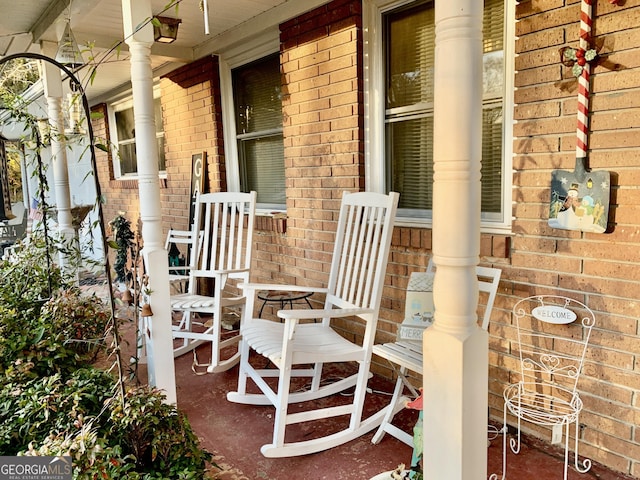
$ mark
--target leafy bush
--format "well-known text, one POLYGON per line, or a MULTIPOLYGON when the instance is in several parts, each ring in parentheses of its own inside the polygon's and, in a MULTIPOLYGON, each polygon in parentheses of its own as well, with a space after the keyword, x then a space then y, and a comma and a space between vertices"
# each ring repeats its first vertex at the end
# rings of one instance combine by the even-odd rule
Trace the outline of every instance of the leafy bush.
POLYGON ((159 390, 143 386, 131 389, 126 394, 124 404, 116 398, 111 413, 111 429, 109 437, 114 445, 122 445, 123 454, 132 456, 136 462, 136 472, 143 473, 145 479, 199 479, 203 478, 207 464, 211 459, 211 454, 203 450, 185 415, 179 412, 174 405, 165 403, 165 395, 159 390))
POLYGON ((65 435, 49 435, 39 447, 30 444, 28 450, 23 454, 29 456, 70 456, 72 459, 74 479, 123 479, 132 480, 142 478, 133 471, 135 464, 127 458, 122 458, 120 446, 108 446, 104 437, 100 437, 90 424, 85 424, 76 433, 65 435))
POLYGON ((83 295, 78 288, 62 290, 40 306, 21 311, 15 308, 0 307, 0 372, 9 377, 19 376, 32 378, 48 376, 57 373, 68 374, 94 358, 98 351, 98 347, 104 344, 104 335, 111 315, 102 301, 94 295, 90 296, 83 295))
POLYGON ((57 293, 42 307, 41 318, 44 323, 63 344, 67 345, 75 352, 86 357, 90 358, 87 354, 96 353, 105 342, 104 335, 111 317, 111 313, 104 302, 94 294, 90 295, 83 294, 78 288, 71 288, 57 293))
POLYGON ((204 478, 207 465, 212 455, 199 447, 199 441, 193 432, 186 417, 173 406, 165 403, 165 397, 160 391, 146 387, 131 388, 126 394, 124 404, 119 396, 110 401, 104 415, 81 425, 77 422, 63 434, 52 434, 45 437, 40 444, 31 444, 25 454, 54 456, 69 455, 73 458, 74 478, 106 478, 134 480, 174 479, 197 480, 204 478))
POLYGON ((61 271, 51 262, 52 255, 43 239, 33 234, 28 245, 17 251, 13 259, 0 261, 0 374, 11 377, 16 369, 23 373, 31 372, 31 376, 46 375, 59 371, 63 364, 75 363, 75 353, 63 345, 58 345, 52 335, 53 330, 40 316, 41 309, 53 293, 64 287, 61 271))
POLYGON ((108 373, 90 367, 75 370, 66 381, 60 374, 29 380, 25 382, 21 379, 13 382, 5 382, 0 390, 0 454, 5 455, 14 455, 27 448, 30 442, 41 443, 49 434, 63 435, 73 432, 89 418, 96 417, 104 407, 105 402, 113 396, 115 381, 108 373))
POLYGON ((17 309, 37 316, 42 305, 53 293, 64 287, 64 282, 61 271, 52 261, 54 254, 48 250, 43 238, 33 233, 29 242, 24 248, 17 250, 14 259, 0 261, 0 299, 3 305, 17 309))
POLYGON ((98 297, 83 294, 78 288, 66 285, 58 268, 49 264, 42 245, 35 241, 25 247, 12 262, 0 261, 0 455, 71 455, 74 459, 74 479, 105 478, 134 480, 173 479, 203 479, 211 454, 202 449, 187 419, 175 406, 165 403, 165 396, 157 390, 146 387, 129 388, 124 399, 114 393, 119 380, 89 364, 98 347, 103 344, 106 329, 115 321, 111 312, 98 297))

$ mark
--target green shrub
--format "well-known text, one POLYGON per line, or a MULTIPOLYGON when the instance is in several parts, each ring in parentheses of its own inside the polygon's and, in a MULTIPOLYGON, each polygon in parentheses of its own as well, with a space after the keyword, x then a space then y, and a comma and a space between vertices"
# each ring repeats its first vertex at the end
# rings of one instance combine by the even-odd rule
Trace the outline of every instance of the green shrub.
POLYGON ((83 294, 78 288, 70 288, 58 292, 43 306, 40 313, 42 321, 57 339, 87 360, 95 359, 95 355, 105 343, 105 332, 111 317, 111 313, 104 302, 94 294, 90 295, 83 294))
POLYGON ((21 374, 28 374, 32 377, 39 376, 47 376, 77 362, 75 352, 67 346, 58 344, 59 338, 55 334, 56 330, 43 319, 40 314, 42 308, 52 295, 64 286, 60 270, 51 263, 51 257, 47 258, 46 244, 35 234, 26 246, 18 251, 10 261, 0 261, 0 373, 10 378, 17 372, 21 374))
POLYGON ((62 435, 49 435, 40 446, 35 447, 32 443, 24 454, 30 456, 70 456, 72 459, 74 479, 122 479, 133 480, 141 477, 133 471, 135 464, 131 458, 122 457, 120 446, 110 446, 106 444, 106 439, 99 436, 96 430, 92 428, 90 424, 85 424, 72 434, 62 435))
POLYGON ((112 312, 95 296, 85 296, 79 289, 65 284, 60 271, 45 254, 44 243, 35 239, 10 262, 0 260, 0 455, 71 455, 74 459, 74 478, 83 479, 106 478, 134 480, 173 479, 203 479, 211 454, 202 449, 187 419, 175 406, 165 403, 165 395, 153 388, 141 387, 128 390, 124 399, 114 393, 117 382, 111 375, 88 364, 104 342, 105 332, 112 322, 112 312))
POLYGON ((43 238, 34 233, 30 238, 30 242, 16 252, 14 259, 0 261, 0 299, 2 304, 8 307, 13 307, 26 313, 31 310, 36 317, 41 306, 52 294, 64 286, 61 270, 52 261, 55 254, 51 251, 47 252, 46 244, 43 238))
POLYGON ((105 414, 81 425, 77 421, 64 432, 53 433, 28 446, 25 455, 69 455, 73 458, 74 478, 105 478, 135 480, 174 479, 197 480, 205 478, 206 469, 211 459, 211 454, 202 449, 186 417, 173 406, 165 403, 165 396, 158 390, 146 387, 136 387, 126 393, 124 405, 121 398, 116 396, 109 402, 105 414))
POLYGON ((157 389, 143 386, 131 389, 126 393, 124 405, 119 399, 114 399, 114 404, 111 410, 111 429, 109 436, 111 444, 122 446, 123 454, 134 456, 136 463, 135 471, 142 474, 145 479, 167 478, 176 479, 201 479, 211 458, 211 454, 200 447, 199 441, 192 429, 185 415, 178 411, 175 406, 165 403, 165 395, 157 389))
MULTIPOLYGON (((115 380, 106 372, 90 367, 76 370, 66 380, 59 374, 25 381, 21 379, 5 383, 0 390, 0 455, 14 455, 26 449, 30 442, 41 444, 50 434, 63 435, 76 431, 88 419, 97 417, 114 393, 115 380)), ((106 426, 101 430, 106 431, 106 426)))

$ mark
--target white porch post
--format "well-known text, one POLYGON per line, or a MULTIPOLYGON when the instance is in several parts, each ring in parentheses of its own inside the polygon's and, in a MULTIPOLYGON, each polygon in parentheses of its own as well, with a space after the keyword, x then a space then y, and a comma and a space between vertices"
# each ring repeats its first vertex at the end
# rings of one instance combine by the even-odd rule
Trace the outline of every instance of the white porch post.
POLYGON ((140 213, 143 224, 142 231, 144 242, 143 252, 149 277, 149 302, 155 315, 148 319, 148 368, 149 384, 165 391, 169 403, 176 403, 176 393, 171 322, 170 293, 168 271, 168 259, 162 235, 158 157, 154 111, 152 71, 150 57, 150 50, 153 43, 153 29, 150 23, 135 31, 152 17, 151 4, 149 0, 122 0, 123 18, 125 38, 131 53, 131 72, 138 174, 140 213))
MULTIPOLYGON (((48 119, 51 129, 51 154, 53 171, 54 189, 56 203, 59 240, 63 241, 66 246, 75 246, 75 232, 72 222, 70 189, 66 147, 66 141, 64 137, 64 119, 62 111, 62 100, 63 94, 61 70, 49 62, 42 61, 44 76, 44 90, 47 103, 48 119)), ((60 266, 65 275, 70 277, 77 274, 77 266, 67 254, 61 252, 59 258, 60 266)), ((54 58, 57 48, 57 44, 50 42, 42 42, 41 49, 44 54, 54 58)))
POLYGON ((479 260, 480 228, 480 193, 482 66, 482 18, 483 2, 475 0, 437 0, 435 6, 436 37, 435 62, 433 244, 434 261, 437 267, 434 285, 435 325, 424 333, 424 437, 425 479, 486 480, 487 432, 488 335, 476 325, 478 289, 475 268, 479 260))

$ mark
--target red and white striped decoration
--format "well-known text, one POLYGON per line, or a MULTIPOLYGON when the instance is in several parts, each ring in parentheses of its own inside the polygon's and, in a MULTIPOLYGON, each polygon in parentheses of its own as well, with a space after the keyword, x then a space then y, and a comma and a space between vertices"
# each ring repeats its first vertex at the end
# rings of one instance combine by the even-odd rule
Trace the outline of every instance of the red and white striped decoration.
POLYGON ((581 4, 580 25, 579 49, 582 54, 582 72, 578 79, 579 84, 578 91, 578 114, 577 129, 576 158, 584 158, 587 156, 587 146, 589 114, 590 68, 590 62, 584 60, 584 52, 590 49, 591 39, 592 17, 592 0, 582 0, 581 4))

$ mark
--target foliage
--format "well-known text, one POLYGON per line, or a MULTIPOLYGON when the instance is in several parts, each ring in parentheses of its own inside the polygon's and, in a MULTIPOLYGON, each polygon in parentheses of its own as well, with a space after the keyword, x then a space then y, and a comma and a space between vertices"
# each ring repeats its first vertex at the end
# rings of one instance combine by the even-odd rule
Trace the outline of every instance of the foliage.
POLYGON ((95 355, 105 343, 105 332, 110 321, 111 313, 104 302, 94 294, 90 295, 83 295, 79 288, 71 288, 57 292, 42 308, 41 315, 43 321, 62 344, 69 347, 79 355, 94 354, 87 359, 95 359, 95 355))
POLYGON ((29 244, 17 252, 13 259, 0 262, 0 331, 0 374, 4 374, 7 378, 45 376, 64 371, 71 371, 77 368, 78 356, 57 331, 58 326, 53 325, 40 315, 41 311, 53 291, 61 289, 65 286, 60 270, 56 267, 50 264, 50 254, 40 238, 33 236, 29 244))
POLYGON ((84 423, 84 419, 96 416, 102 409, 105 403, 113 394, 115 380, 107 373, 95 368, 89 367, 76 370, 66 379, 60 374, 31 379, 16 378, 3 384, 0 390, 0 451, 2 455, 14 455, 27 448, 30 442, 38 444, 51 434, 58 435, 68 433, 84 423))
POLYGON ((118 214, 110 223, 114 237, 114 241, 109 244, 117 249, 116 258, 114 264, 114 268, 116 275, 116 281, 121 282, 127 281, 126 265, 128 252, 132 249, 134 234, 131 228, 131 222, 125 218, 122 214, 118 214))
POLYGON ((93 479, 97 478, 110 479, 124 479, 133 480, 140 477, 133 470, 135 465, 128 457, 122 457, 120 445, 112 446, 106 444, 106 439, 98 434, 91 424, 85 424, 79 428, 76 433, 67 435, 49 435, 39 447, 30 444, 28 450, 23 454, 30 456, 69 456, 73 459, 73 479, 93 479))
POLYGON ((0 367, 0 372, 10 379, 14 377, 27 378, 50 376, 56 373, 68 374, 89 361, 98 351, 97 347, 104 344, 105 331, 111 316, 107 306, 96 296, 83 295, 78 287, 70 287, 63 280, 61 271, 47 257, 46 247, 37 236, 32 236, 29 244, 17 251, 14 258, 0 262, 0 367))
POLYGON ((129 480, 178 479, 203 479, 212 454, 202 449, 186 417, 172 405, 167 404, 165 396, 157 390, 146 387, 130 388, 123 397, 115 392, 122 388, 122 379, 94 367, 88 363, 104 341, 106 327, 113 325, 111 312, 96 295, 84 294, 79 288, 66 285, 59 270, 49 262, 39 241, 35 239, 9 261, 0 261, 0 401, 0 455, 71 455, 74 459, 74 478, 125 478, 129 480))
POLYGON ((25 58, 17 58, 4 65, 0 77, 0 98, 3 102, 6 97, 13 97, 21 94, 25 91, 40 78, 38 62, 25 58))
POLYGON ((6 142, 7 150, 7 172, 9 185, 11 194, 11 198, 15 200, 23 198, 22 187, 21 156, 16 147, 16 144, 11 142, 6 142))
POLYGON ((197 437, 191 428, 187 418, 172 405, 166 403, 164 394, 156 389, 142 386, 128 390, 124 403, 116 399, 111 412, 111 426, 110 437, 115 445, 123 445, 123 454, 132 455, 136 460, 136 471, 144 474, 145 479, 161 478, 202 479, 207 464, 211 459, 211 454, 200 448, 197 437))
POLYGON ((33 234, 29 237, 29 244, 18 250, 13 259, 0 261, 0 300, 6 307, 14 307, 18 310, 33 310, 32 314, 37 315, 43 303, 51 296, 52 292, 56 291, 65 286, 61 270, 52 263, 53 252, 49 249, 43 237, 33 234))
POLYGON ((202 449, 185 416, 178 411, 175 406, 165 403, 165 397, 160 391, 146 387, 139 387, 128 390, 124 404, 118 396, 107 401, 105 414, 85 423, 77 421, 64 432, 53 433, 45 437, 40 445, 30 444, 25 455, 71 455, 74 466, 74 478, 125 478, 129 480, 178 479, 204 479, 207 465, 211 458, 211 454, 202 449))

